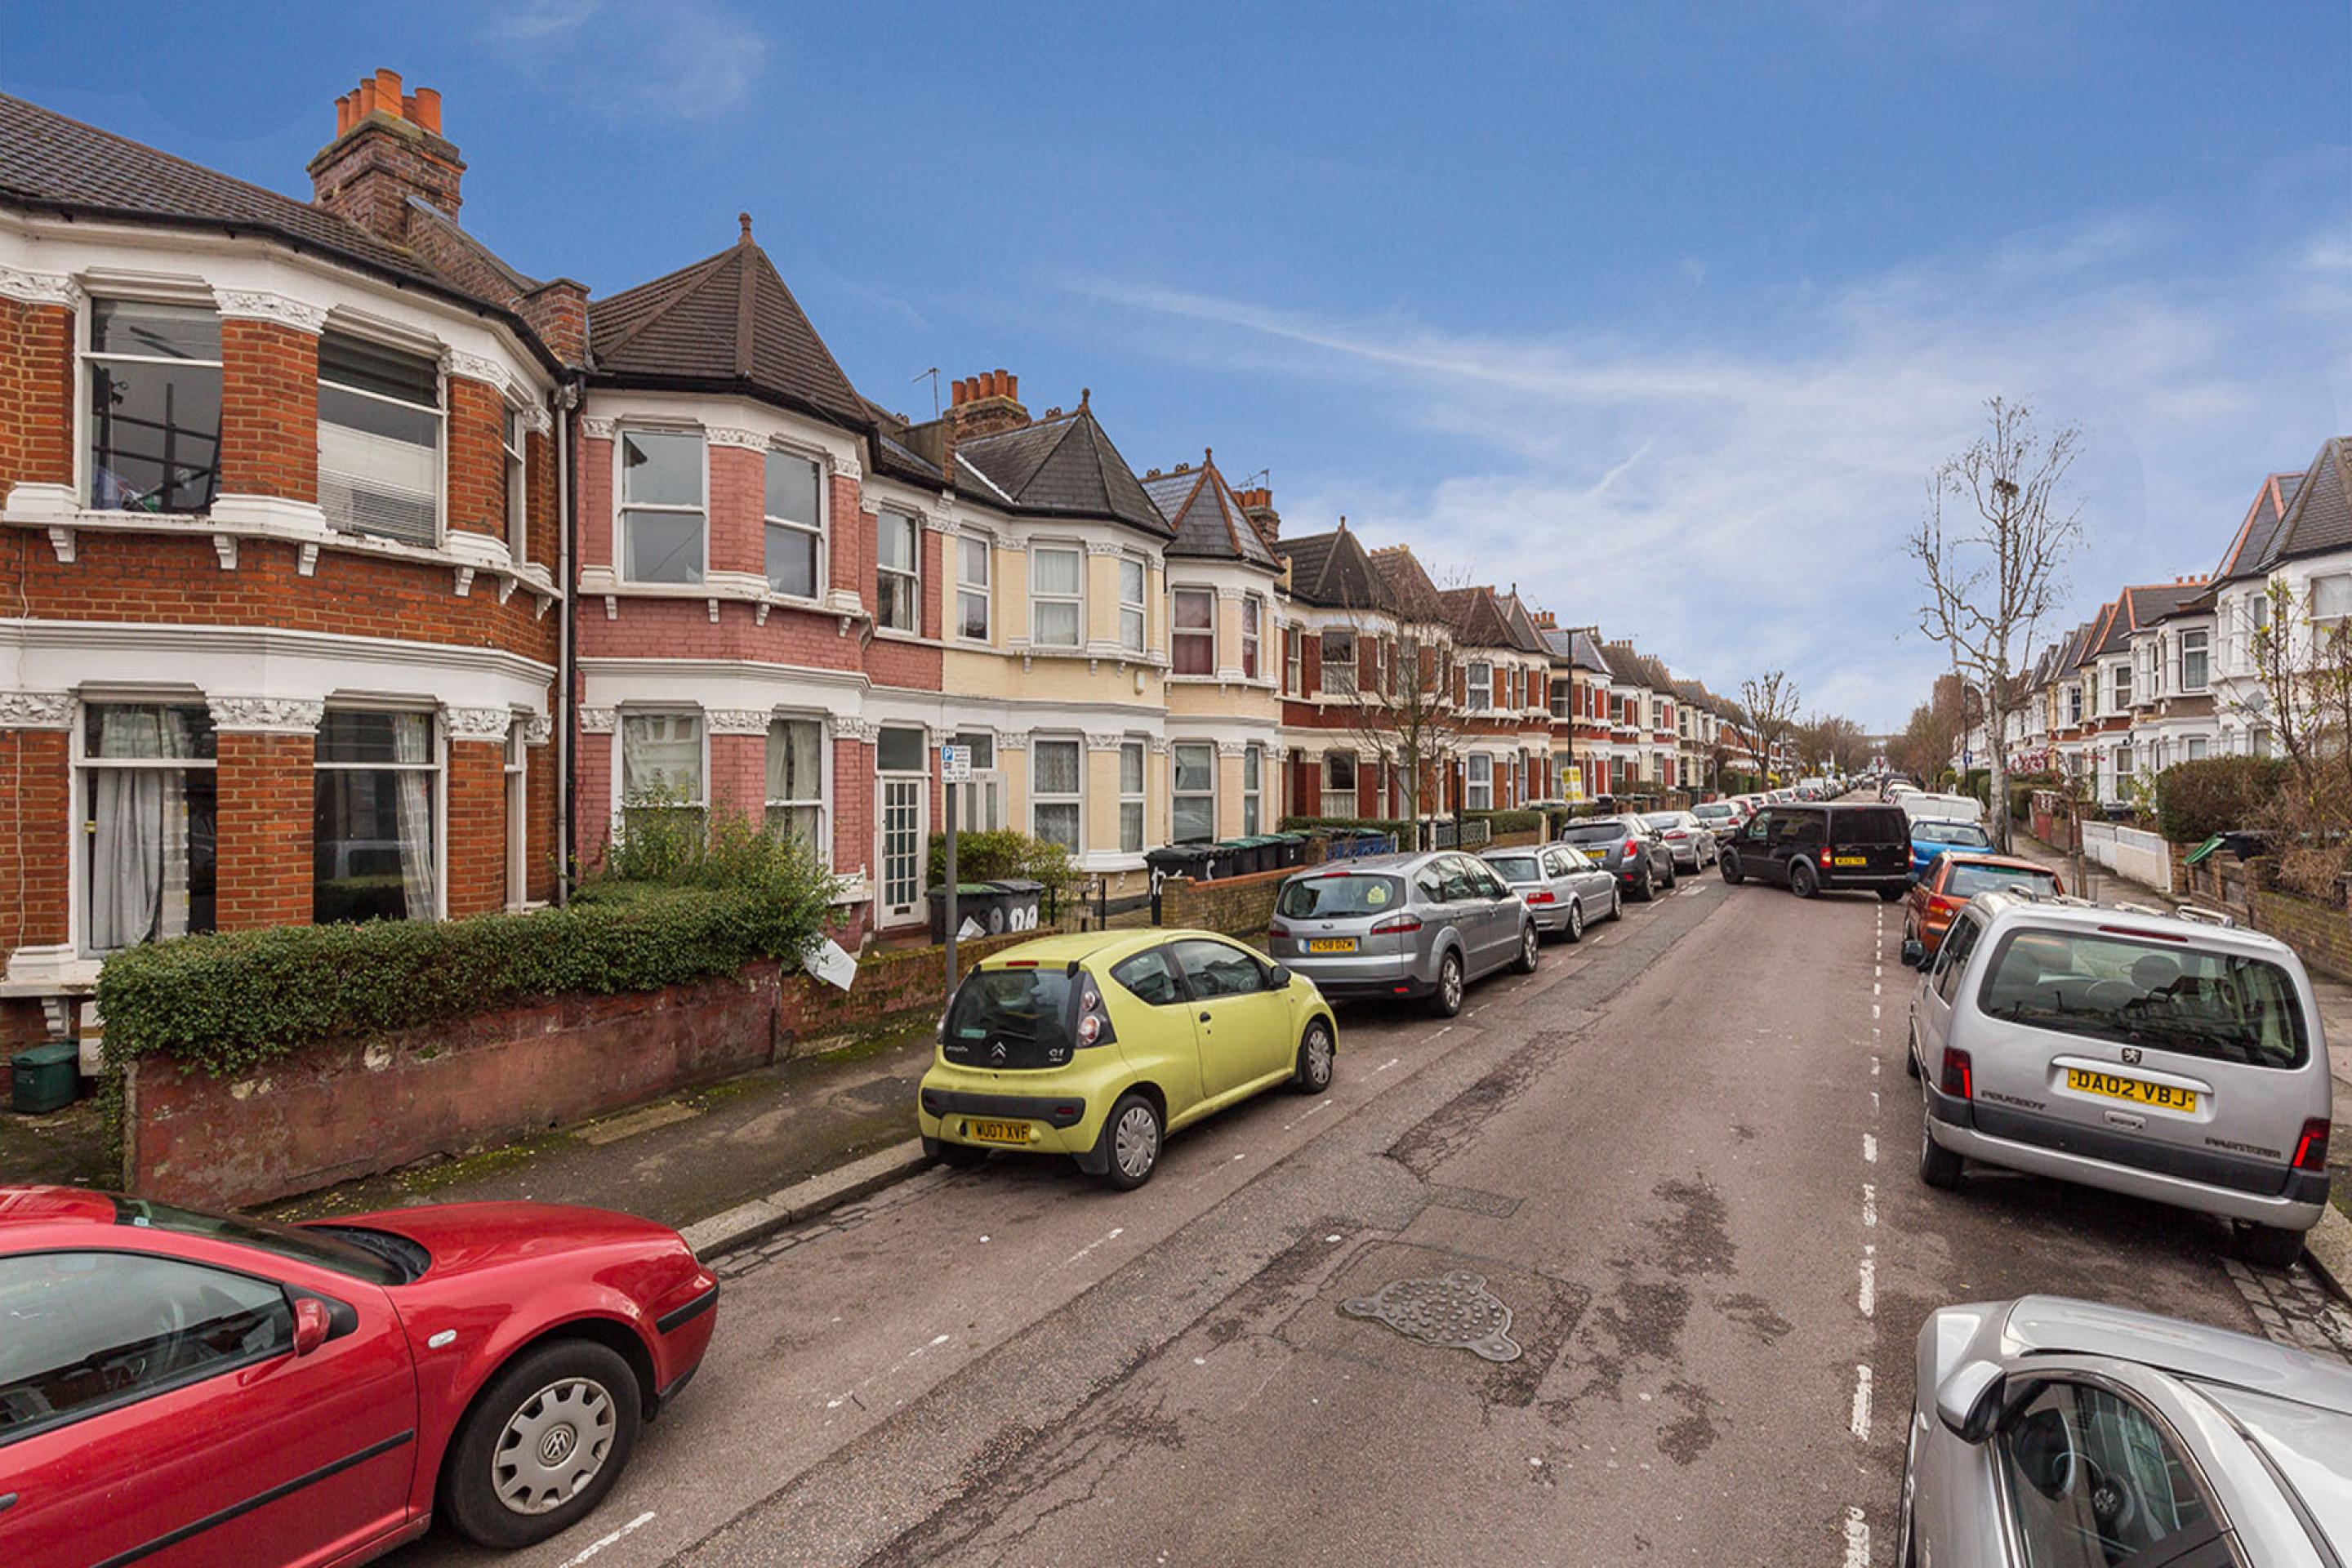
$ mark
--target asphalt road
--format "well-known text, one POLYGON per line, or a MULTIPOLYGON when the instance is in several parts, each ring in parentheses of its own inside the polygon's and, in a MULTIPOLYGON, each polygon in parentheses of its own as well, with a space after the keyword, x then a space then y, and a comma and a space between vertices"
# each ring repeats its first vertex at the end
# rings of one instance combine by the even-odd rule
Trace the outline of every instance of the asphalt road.
MULTIPOLYGON (((1960 1195, 1930 1193, 1914 1174, 1921 1114, 1901 1058, 1911 975, 1895 963, 1900 909, 1851 894, 1806 902, 1707 875, 1574 946, 1548 946, 1538 974, 1486 981, 1451 1026, 1392 1011, 1343 1015, 1339 1076, 1328 1098, 1269 1097, 1176 1139, 1148 1188, 1114 1195, 1057 1162, 1001 1160, 976 1173, 934 1172, 731 1263, 717 1344, 697 1383, 647 1435, 630 1473, 592 1521, 512 1563, 521 1568, 895 1563, 1864 1563, 1891 1562, 1913 1341, 1924 1313, 1943 1302, 2055 1289, 2259 1331, 2246 1286, 2222 1266, 2221 1228, 2200 1218, 2030 1179, 1978 1173, 1960 1195), (1507 1356, 1407 1338, 1382 1310, 1507 1356)), ((394 1559, 404 1568, 487 1561, 440 1535, 394 1559)))

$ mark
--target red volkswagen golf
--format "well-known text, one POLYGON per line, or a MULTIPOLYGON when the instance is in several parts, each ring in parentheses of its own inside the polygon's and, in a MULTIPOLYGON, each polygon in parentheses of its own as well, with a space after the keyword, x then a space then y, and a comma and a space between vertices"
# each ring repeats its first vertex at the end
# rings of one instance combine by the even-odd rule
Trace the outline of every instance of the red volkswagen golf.
POLYGON ((616 1213, 520 1203, 425 1206, 290 1226, 66 1188, 0 1185, 0 1562, 19 1568, 239 1563, 256 1568, 359 1563, 426 1531, 436 1510, 474 1542, 511 1548, 548 1538, 592 1511, 625 1467, 639 1429, 693 1374, 712 1335, 719 1283, 668 1227, 616 1213))

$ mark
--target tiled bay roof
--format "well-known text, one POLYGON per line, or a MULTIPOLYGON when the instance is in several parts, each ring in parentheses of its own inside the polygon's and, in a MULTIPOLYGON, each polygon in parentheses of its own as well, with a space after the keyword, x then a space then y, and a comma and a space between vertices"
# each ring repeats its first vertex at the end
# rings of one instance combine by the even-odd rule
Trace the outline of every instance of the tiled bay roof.
POLYGON ((2352 437, 2334 437, 2325 441, 2303 477, 2263 558, 2264 568, 2288 559, 2352 549, 2352 437))
POLYGON ((2217 582, 2259 575, 2264 571, 2272 544, 2302 481, 2302 473, 2276 473, 2266 478, 2212 578, 2217 582))
POLYGON ((1446 617, 1443 597, 1432 578, 1409 547, 1401 545, 1371 551, 1369 556, 1387 592, 1389 605, 1395 613, 1409 619, 1433 624, 1444 622, 1446 617))
POLYGON ((968 467, 1019 510, 1058 516, 1106 518, 1124 522, 1167 540, 1174 528, 1121 457, 1086 402, 1073 412, 989 436, 964 439, 954 453, 960 467, 968 467))
POLYGON ((1332 532, 1276 540, 1275 552, 1290 563, 1291 571, 1290 591, 1295 598, 1318 606, 1367 612, 1390 612, 1391 596, 1361 541, 1343 524, 1332 532))
POLYGON ((1144 478, 1140 485, 1174 531, 1165 550, 1171 555, 1241 561, 1272 569, 1278 569, 1275 557, 1208 454, 1201 464, 1144 478))

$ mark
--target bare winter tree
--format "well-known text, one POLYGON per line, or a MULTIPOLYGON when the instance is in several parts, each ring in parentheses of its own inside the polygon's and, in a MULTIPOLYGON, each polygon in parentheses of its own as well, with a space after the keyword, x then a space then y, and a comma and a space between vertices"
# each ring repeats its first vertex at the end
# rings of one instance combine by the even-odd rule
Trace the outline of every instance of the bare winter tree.
POLYGON ((1798 684, 1782 670, 1769 670, 1759 679, 1744 680, 1741 687, 1740 717, 1745 741, 1752 755, 1759 778, 1769 784, 1772 781, 1772 762, 1781 743, 1790 736, 1800 699, 1798 684))
POLYGON ((1987 708, 1991 798, 1998 807, 1988 814, 1998 846, 2008 847, 2007 761, 2000 741, 2018 672, 2031 667, 2035 636, 2064 589, 2063 566, 2080 539, 2079 509, 2058 498, 2081 444, 2079 429, 2066 425, 2045 437, 2037 430, 2030 406, 1996 396, 1987 401, 1988 431, 1929 478, 1923 520, 1906 547, 1921 567, 1928 601, 1920 607, 1920 629, 1947 647, 1954 671, 1983 694, 1987 708))
POLYGON ((2269 734, 2286 763, 2280 786, 2265 805, 2260 820, 2271 832, 2280 880, 2295 890, 2322 899, 2333 898, 2347 862, 2347 829, 2352 827, 2352 619, 2317 616, 2309 594, 2299 597, 2284 580, 2273 580, 2266 589, 2267 615, 2252 632, 2251 652, 2259 686, 2252 700, 2235 703, 2238 710, 2269 734))
MULTIPOLYGON (((1433 602, 1347 610, 1358 659, 1348 676, 1350 727, 1360 743, 1402 783, 1404 816, 1416 824, 1436 807, 1436 796, 1424 801, 1425 791, 1437 786, 1459 750, 1465 730, 1463 716, 1454 701, 1452 637, 1433 602)), ((1330 668, 1326 666, 1325 690, 1333 690, 1330 668)))

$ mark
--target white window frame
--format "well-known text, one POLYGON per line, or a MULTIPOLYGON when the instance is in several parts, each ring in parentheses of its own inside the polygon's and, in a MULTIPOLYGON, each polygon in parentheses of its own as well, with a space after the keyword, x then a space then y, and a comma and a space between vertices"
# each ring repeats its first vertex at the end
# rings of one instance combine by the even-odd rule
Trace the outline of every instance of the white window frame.
POLYGON ((1146 807, 1146 791, 1148 748, 1145 741, 1138 739, 1122 740, 1118 753, 1118 768, 1119 847, 1122 853, 1141 854, 1148 841, 1148 818, 1146 807))
MULTIPOLYGON (((1121 554, 1117 558, 1118 624, 1121 648, 1139 657, 1146 651, 1148 637, 1147 603, 1149 589, 1149 564, 1134 555, 1121 554), (1131 598, 1129 593, 1130 574, 1134 591, 1131 598)), ((1085 636, 1081 605, 1081 639, 1085 636)))
POLYGON ((709 543, 709 443, 701 428, 633 422, 617 430, 613 443, 614 560, 615 575, 624 583, 649 582, 657 586, 698 586, 708 574, 709 543), (700 501, 692 507, 673 503, 631 503, 627 496, 628 467, 625 458, 626 440, 632 435, 688 437, 699 443, 702 461, 700 501), (701 553, 695 575, 688 584, 673 584, 630 577, 629 514, 633 511, 698 517, 700 521, 701 553))
POLYGON ((1493 679, 1494 667, 1489 661, 1475 659, 1465 662, 1465 710, 1473 712, 1490 711, 1494 705, 1493 679))
POLYGON ((2184 629, 2179 636, 2178 643, 2180 664, 2180 688, 2186 694, 2209 690, 2211 678, 2211 636, 2206 629, 2184 629), (2199 679, 2192 684, 2189 679, 2189 660, 2192 655, 2200 661, 2199 679))
POLYGON ((1213 588, 1196 584, 1182 584, 1171 587, 1170 654, 1171 673, 1192 679, 1208 679, 1215 677, 1218 668, 1216 643, 1218 595, 1213 588), (1205 600, 1208 607, 1207 626, 1201 628, 1184 628, 1176 606, 1187 599, 1205 600), (1186 669, 1178 649, 1205 639, 1208 654, 1202 668, 1186 669))
MULTIPOLYGON (((762 574, 766 578, 766 546, 769 534, 779 528, 813 540, 814 566, 811 594, 804 596, 782 591, 768 578, 768 593, 797 602, 820 602, 827 592, 830 548, 828 521, 829 466, 821 457, 785 446, 772 446, 762 451, 762 574), (817 520, 812 524, 766 512, 766 465, 779 458, 808 464, 814 471, 817 520)), ((919 570, 920 531, 917 534, 917 563, 919 570)))
POLYGON ((1084 647, 1087 634, 1085 599, 1087 553, 1082 544, 1062 542, 1034 542, 1029 548, 1030 647, 1040 648, 1076 649, 1084 647), (1046 593, 1040 590, 1037 562, 1047 553, 1076 556, 1077 590, 1071 593, 1046 593), (1045 605, 1066 605, 1074 607, 1072 635, 1068 641, 1048 640, 1040 635, 1039 612, 1045 605))
POLYGON ((2352 616, 2352 573, 2314 574, 2306 583, 2305 594, 2307 618, 2314 626, 2326 626, 2352 616), (2320 604, 2322 586, 2341 584, 2342 602, 2339 607, 2323 614, 2320 604))
POLYGON ((1334 750, 1326 752, 1322 758, 1323 771, 1322 791, 1326 798, 1324 816, 1335 815, 1328 809, 1328 797, 1335 794, 1344 795, 1349 802, 1348 812, 1338 815, 1353 815, 1358 795, 1361 759, 1353 752, 1334 750), (1334 778, 1335 764, 1343 761, 1347 763, 1350 777, 1347 784, 1339 785, 1334 778))
MULTIPOLYGON (((89 755, 88 734, 89 713, 95 709, 114 706, 203 708, 205 700, 184 693, 151 696, 110 693, 88 698, 75 706, 72 721, 70 795, 68 803, 72 850, 69 865, 69 909, 75 952, 83 958, 99 959, 120 949, 99 949, 90 943, 90 835, 84 826, 93 819, 89 805, 89 773, 105 769, 210 770, 217 776, 217 731, 214 758, 100 758, 89 755)), ((215 851, 215 930, 218 930, 218 852, 215 851)), ((215 782, 215 835, 219 810, 218 786, 215 782)))
POLYGON ((1495 786, 1493 758, 1485 752, 1470 752, 1465 758, 1465 807, 1468 810, 1492 810, 1495 786))
POLYGON ((993 641, 992 594, 994 542, 984 536, 972 533, 961 533, 956 540, 957 565, 956 624, 952 635, 955 640, 988 645, 993 641), (976 602, 980 611, 981 629, 976 635, 968 630, 967 606, 976 602), (980 574, 976 582, 967 572, 971 562, 966 552, 977 549, 980 574))
POLYGON ((831 869, 835 860, 834 819, 830 803, 834 790, 833 731, 826 714, 782 710, 771 713, 768 731, 762 733, 763 826, 768 820, 768 813, 777 809, 805 809, 814 807, 816 813, 815 846, 821 864, 831 869), (772 742, 775 727, 787 724, 814 724, 817 731, 817 795, 813 797, 777 798, 766 795, 766 746, 772 742))
POLYGON ((2127 711, 2133 700, 2133 673, 2130 662, 2126 661, 2109 668, 2111 711, 2119 712, 2127 711))
POLYGON ((1351 627, 1325 627, 1318 632, 1318 647, 1321 654, 1318 694, 1351 698, 1358 694, 1360 653, 1358 633, 1351 627), (1346 638, 1349 653, 1345 659, 1334 661, 1329 656, 1330 641, 1335 636, 1346 638), (1344 682, 1336 685, 1332 676, 1335 668, 1345 671, 1344 682))
POLYGON ((1084 852, 1086 838, 1085 795, 1087 750, 1082 735, 1032 735, 1030 743, 1029 761, 1030 773, 1027 805, 1031 837, 1045 838, 1037 829, 1038 808, 1045 805, 1076 807, 1076 845, 1070 849, 1074 857, 1084 852), (1076 754, 1076 791, 1045 793, 1038 786, 1040 757, 1046 747, 1069 746, 1076 754))
MULTIPOLYGON (((439 549, 446 545, 448 530, 447 482, 449 456, 448 375, 445 366, 435 364, 436 404, 428 410, 436 420, 435 538, 427 548, 439 549)), ((430 361, 432 356, 412 344, 374 338, 336 325, 319 340, 322 348, 325 335, 340 336, 421 361, 430 361)), ((336 391, 410 410, 425 410, 425 405, 326 379, 322 372, 316 376, 316 386, 334 385, 336 391)), ((370 531, 338 528, 331 517, 328 521, 329 531, 381 539, 415 546, 416 542, 370 531)), ((320 428, 330 422, 321 414, 314 421, 320 428)), ((706 557, 708 547, 708 521, 705 517, 704 540, 706 557)), ((704 493, 707 504, 708 480, 706 466, 704 493)), ((224 424, 226 416, 226 391, 224 387, 224 424)))
POLYGON ((1217 816, 1218 754, 1215 743, 1204 741, 1174 741, 1169 747, 1170 764, 1171 842, 1208 842, 1218 838, 1217 816), (1208 810, 1205 833, 1192 838, 1179 838, 1176 826, 1177 808, 1180 802, 1198 802, 1204 799, 1207 803, 1208 810), (1205 754, 1208 786, 1206 790, 1179 790, 1181 777, 1179 753, 1184 752, 1198 752, 1205 754))
POLYGON ((501 442, 505 463, 508 547, 510 560, 519 565, 528 558, 530 521, 529 512, 528 455, 529 433, 524 423, 526 410, 512 404, 504 405, 501 442))
POLYGON ((1296 698, 1303 694, 1303 651, 1306 631, 1302 626, 1282 628, 1284 646, 1284 662, 1283 694, 1296 698))
POLYGON ((1263 796, 1265 761, 1265 748, 1254 743, 1244 747, 1242 761, 1241 801, 1242 805, 1241 833, 1244 837, 1264 834, 1263 796))
MULTIPOLYGON (((422 763, 334 763, 313 760, 311 772, 430 772, 438 782, 433 792, 433 858, 435 882, 435 919, 446 919, 449 885, 446 822, 449 775, 447 728, 437 709, 401 703, 378 704, 362 701, 330 701, 325 708, 328 715, 337 711, 373 711, 424 715, 427 719, 428 759, 422 763)), ((315 852, 316 832, 314 825, 312 842, 315 852)))
POLYGON ((504 749, 501 781, 506 792, 506 909, 514 912, 528 905, 529 775, 527 722, 520 714, 511 719, 504 749))
POLYGON ((1244 595, 1239 602, 1241 637, 1241 668, 1244 679, 1253 680, 1260 679, 1263 670, 1262 651, 1262 635, 1265 618, 1262 599, 1257 595, 1244 595))
MULTIPOLYGON (((183 360, 163 355, 129 354, 114 351, 94 351, 89 347, 95 330, 96 306, 102 302, 180 306, 209 310, 219 323, 222 320, 215 300, 110 289, 84 298, 75 320, 75 384, 71 394, 74 416, 74 466, 77 501, 83 507, 96 511, 91 444, 95 437, 89 372, 91 363, 116 362, 172 367, 209 368, 221 373, 221 425, 226 424, 225 358, 209 361, 183 360)), ((215 500, 220 491, 220 460, 225 431, 215 431, 213 460, 215 500)), ((152 515, 203 516, 206 511, 152 515)), ((121 512, 118 515, 144 516, 144 512, 121 512)))
POLYGON ((627 797, 625 786, 625 746, 630 720, 655 717, 691 718, 698 723, 699 738, 697 798, 690 800, 661 804, 678 809, 708 810, 710 773, 710 732, 706 714, 697 706, 673 704, 624 709, 616 718, 613 737, 610 793, 614 818, 625 822, 625 813, 633 804, 627 797))
POLYGON ((919 637, 921 633, 921 582, 923 524, 920 517, 909 510, 886 505, 879 508, 877 514, 877 582, 875 612, 877 631, 919 637), (911 624, 901 626, 883 621, 880 584, 885 577, 904 580, 908 586, 905 600, 911 624), (880 542, 885 523, 897 522, 905 524, 909 542, 909 566, 903 568, 887 565, 881 556, 880 542))

